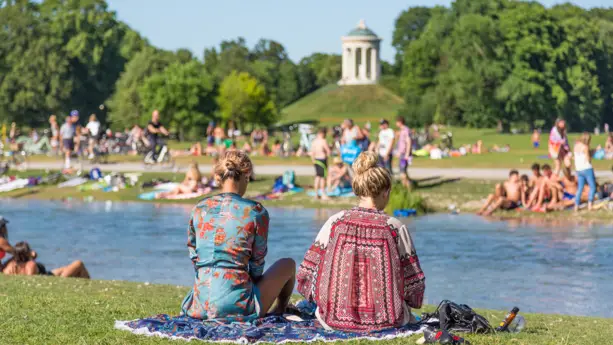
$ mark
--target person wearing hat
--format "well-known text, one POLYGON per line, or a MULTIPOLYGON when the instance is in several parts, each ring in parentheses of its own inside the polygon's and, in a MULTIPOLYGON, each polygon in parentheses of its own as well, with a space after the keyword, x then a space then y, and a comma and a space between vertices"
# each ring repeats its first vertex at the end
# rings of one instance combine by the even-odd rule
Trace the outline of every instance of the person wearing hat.
POLYGON ((380 130, 376 147, 376 151, 379 156, 379 166, 383 167, 392 173, 392 150, 395 138, 394 130, 389 127, 389 123, 386 119, 381 119, 380 124, 380 130))

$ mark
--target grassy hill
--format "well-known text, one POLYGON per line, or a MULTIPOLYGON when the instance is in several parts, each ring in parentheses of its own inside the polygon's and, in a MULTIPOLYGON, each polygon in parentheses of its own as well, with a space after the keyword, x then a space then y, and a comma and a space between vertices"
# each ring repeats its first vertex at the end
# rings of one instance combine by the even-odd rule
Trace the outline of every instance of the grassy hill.
POLYGON ((403 99, 384 87, 379 85, 341 86, 330 84, 304 97, 282 110, 282 123, 312 120, 319 120, 321 124, 328 125, 339 124, 344 118, 351 118, 358 123, 375 122, 382 118, 392 119, 403 105, 403 99))

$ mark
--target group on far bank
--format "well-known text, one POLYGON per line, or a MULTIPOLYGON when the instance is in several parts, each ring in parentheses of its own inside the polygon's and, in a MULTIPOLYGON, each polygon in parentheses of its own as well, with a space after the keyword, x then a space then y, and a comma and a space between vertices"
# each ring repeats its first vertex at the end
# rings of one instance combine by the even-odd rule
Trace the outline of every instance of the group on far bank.
POLYGON ((575 143, 571 152, 564 131, 564 125, 563 121, 555 126, 556 133, 552 134, 550 140, 550 155, 554 160, 555 166, 554 170, 548 163, 541 167, 538 163, 532 165, 532 176, 522 175, 516 170, 511 170, 508 180, 501 184, 497 184, 493 193, 489 195, 485 203, 477 214, 484 215, 490 215, 498 209, 505 210, 521 209, 536 212, 546 212, 573 209, 577 211, 584 207, 589 211, 603 207, 606 203, 600 202, 595 205, 596 201, 608 201, 613 195, 613 183, 607 183, 598 184, 592 164, 591 135, 586 132, 575 143))

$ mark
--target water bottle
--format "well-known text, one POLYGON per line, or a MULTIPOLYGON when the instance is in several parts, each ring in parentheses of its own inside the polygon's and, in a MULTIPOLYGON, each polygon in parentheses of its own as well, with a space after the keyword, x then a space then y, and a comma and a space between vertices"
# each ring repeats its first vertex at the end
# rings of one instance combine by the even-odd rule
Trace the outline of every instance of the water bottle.
POLYGON ((509 325, 513 322, 517 315, 519 311, 519 307, 514 307, 505 317, 505 318, 496 329, 497 332, 504 332, 508 331, 508 329, 509 325))
POLYGON ((523 316, 519 315, 517 315, 509 325, 507 330, 511 333, 518 333, 522 331, 525 327, 526 322, 523 316))

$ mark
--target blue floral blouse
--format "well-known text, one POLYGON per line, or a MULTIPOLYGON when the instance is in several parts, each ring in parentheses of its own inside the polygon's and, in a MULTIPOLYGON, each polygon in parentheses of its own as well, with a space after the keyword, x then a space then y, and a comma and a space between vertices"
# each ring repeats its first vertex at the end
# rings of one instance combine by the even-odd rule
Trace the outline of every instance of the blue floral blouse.
POLYGON ((267 238, 269 222, 269 215, 265 208, 259 203, 243 198, 236 194, 223 193, 203 199, 194 209, 189 222, 187 247, 195 269, 195 281, 193 287, 184 300, 182 306, 182 314, 204 320, 249 321, 259 317, 259 291, 253 281, 262 276, 267 252, 267 238))

